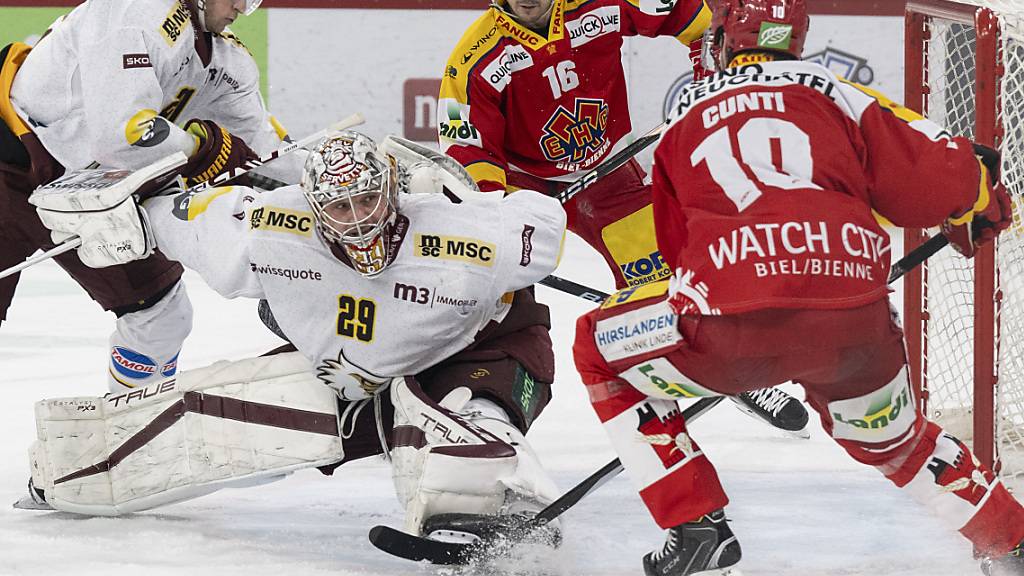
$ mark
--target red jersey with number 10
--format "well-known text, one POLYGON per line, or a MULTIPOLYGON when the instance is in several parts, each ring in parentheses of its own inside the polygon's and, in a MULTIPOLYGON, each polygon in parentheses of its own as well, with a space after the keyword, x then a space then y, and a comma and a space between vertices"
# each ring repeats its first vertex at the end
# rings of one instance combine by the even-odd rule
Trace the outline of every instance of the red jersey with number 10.
MULTIPOLYGON (((503 8, 493 6, 468 29, 449 58, 442 82, 437 114, 441 148, 465 166, 484 190, 504 189, 508 169, 547 179, 565 179, 579 170, 590 169, 614 151, 617 144, 631 132, 625 79, 620 52, 623 36, 674 36, 687 44, 701 37, 709 22, 711 14, 702 0, 554 0, 546 36, 521 26, 503 8)), ((687 60, 686 52, 680 52, 680 61, 687 60)))
POLYGON ((972 207, 979 194, 981 169, 968 139, 954 138, 937 125, 867 89, 847 82, 815 63, 789 61, 742 65, 684 88, 674 106, 672 123, 656 149, 652 192, 659 249, 673 268, 682 269, 672 289, 683 313, 728 314, 766 308, 853 308, 886 297, 891 242, 871 211, 902 227, 931 227, 972 207))

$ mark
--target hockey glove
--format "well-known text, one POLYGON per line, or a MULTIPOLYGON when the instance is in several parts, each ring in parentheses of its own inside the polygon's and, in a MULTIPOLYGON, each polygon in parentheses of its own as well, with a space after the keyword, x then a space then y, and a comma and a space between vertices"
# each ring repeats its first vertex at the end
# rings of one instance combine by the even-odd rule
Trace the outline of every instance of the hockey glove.
POLYGON ((697 39, 689 44, 689 55, 693 72, 693 82, 697 82, 714 74, 714 70, 706 67, 703 57, 703 47, 704 39, 697 39))
POLYGON ((93 268, 103 268, 146 258, 151 254, 155 244, 144 210, 140 209, 131 195, 114 206, 100 211, 55 211, 36 207, 41 222, 51 231, 51 237, 56 245, 76 235, 82 240, 81 246, 77 249, 80 260, 86 265, 93 268))
POLYGON ((985 146, 974 144, 981 171, 978 197, 973 207, 959 214, 951 216, 942 225, 942 232, 958 252, 968 258, 973 257, 977 248, 991 241, 1012 223, 1013 213, 1011 200, 999 180, 1000 157, 998 152, 985 146))
MULTIPOLYGON (((221 174, 242 166, 248 161, 259 157, 242 139, 234 136, 211 120, 192 119, 185 126, 185 130, 194 136, 198 142, 198 148, 180 172, 188 188, 209 180, 221 174)), ((244 175, 235 182, 244 183, 244 175)))

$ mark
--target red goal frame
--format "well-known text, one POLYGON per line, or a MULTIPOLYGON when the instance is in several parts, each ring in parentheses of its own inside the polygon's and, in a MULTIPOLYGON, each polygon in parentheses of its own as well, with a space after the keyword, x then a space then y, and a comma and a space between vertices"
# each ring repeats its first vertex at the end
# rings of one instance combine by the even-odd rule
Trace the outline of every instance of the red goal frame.
MULTIPOLYGON (((996 14, 990 9, 949 0, 909 0, 905 12, 905 106, 927 116, 929 88, 927 60, 930 35, 929 24, 935 18, 975 27, 976 36, 975 71, 975 141, 998 149, 1003 129, 999 124, 999 81, 1003 73, 1002 56, 999 46, 999 28, 996 14)), ((998 383, 998 316, 1001 294, 998 289, 994 246, 990 243, 978 251, 973 260, 974 282, 973 352, 964 351, 973 355, 973 403, 974 454, 985 464, 995 467, 997 463, 996 425, 994 416, 996 387, 998 383)), ((904 317, 910 377, 919 394, 919 403, 927 415, 928 395, 928 300, 926 264, 906 274, 904 282, 904 317)), ((912 250, 928 236, 922 229, 906 229, 904 233, 905 251, 912 250)))

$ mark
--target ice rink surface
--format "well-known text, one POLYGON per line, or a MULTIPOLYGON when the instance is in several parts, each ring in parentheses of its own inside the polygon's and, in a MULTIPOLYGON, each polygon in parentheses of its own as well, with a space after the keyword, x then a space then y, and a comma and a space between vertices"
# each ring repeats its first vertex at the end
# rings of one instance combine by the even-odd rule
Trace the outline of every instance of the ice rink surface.
MULTIPOLYGON (((387 465, 376 459, 344 466, 331 478, 307 469, 277 483, 254 488, 223 491, 197 500, 123 518, 86 518, 68 514, 14 510, 9 505, 23 495, 28 477, 27 449, 34 437, 33 403, 41 398, 104 394, 105 349, 114 316, 102 312, 57 266, 47 262, 24 273, 9 319, 0 332, 0 575, 209 576, 498 574, 598 576, 641 574, 640 557, 664 540, 624 475, 583 500, 566 515, 565 546, 554 554, 530 554, 502 566, 460 571, 410 563, 387 556, 370 545, 365 534, 374 524, 402 525, 387 465)), ((726 509, 743 548, 742 572, 747 576, 968 576, 980 574, 967 542, 938 523, 873 469, 856 464, 825 436, 813 414, 811 440, 791 440, 740 413, 726 401, 695 423, 690 432, 716 465, 733 503, 726 509)), ((554 340, 558 362, 554 399, 529 436, 561 489, 567 489, 615 457, 572 367, 571 346, 575 320, 590 304, 544 287, 537 287, 538 299, 552 306, 554 340)), ((254 356, 281 343, 258 322, 255 300, 223 300, 190 272, 186 278, 195 310, 195 328, 182 353, 178 369, 188 370, 217 360, 254 356)), ((600 289, 609 290, 612 282, 601 260, 576 238, 571 236, 559 275, 600 289)), ((797 387, 785 388, 802 397, 797 387)))

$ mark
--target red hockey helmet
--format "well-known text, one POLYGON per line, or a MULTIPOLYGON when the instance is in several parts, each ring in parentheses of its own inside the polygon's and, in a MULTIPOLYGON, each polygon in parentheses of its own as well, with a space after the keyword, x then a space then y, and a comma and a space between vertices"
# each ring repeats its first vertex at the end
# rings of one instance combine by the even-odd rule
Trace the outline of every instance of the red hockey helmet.
POLYGON ((753 50, 783 53, 800 59, 809 25, 809 17, 807 13, 806 0, 714 0, 712 20, 709 30, 711 48, 715 63, 723 67, 729 64, 720 62, 722 54, 728 60, 741 51, 753 50))

